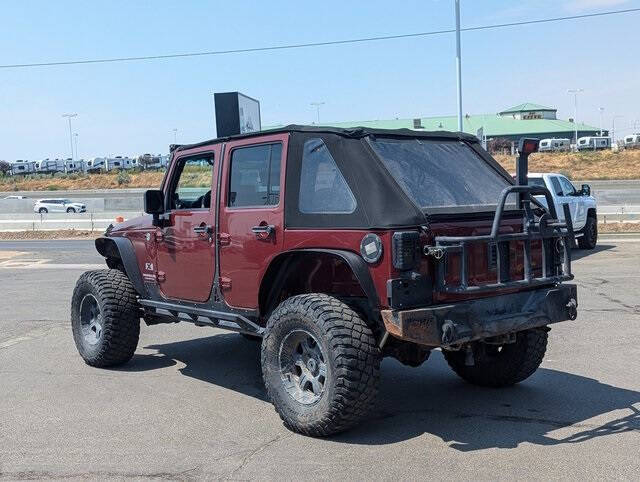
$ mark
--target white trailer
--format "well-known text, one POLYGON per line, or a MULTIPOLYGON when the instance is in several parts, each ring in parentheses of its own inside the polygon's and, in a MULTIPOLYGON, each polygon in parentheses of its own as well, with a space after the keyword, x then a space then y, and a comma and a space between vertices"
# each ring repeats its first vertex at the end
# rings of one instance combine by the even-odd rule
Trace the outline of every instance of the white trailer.
POLYGON ((144 169, 161 169, 166 168, 168 161, 168 156, 152 154, 147 153, 142 155, 138 156, 136 165, 144 169))
POLYGON ((606 149, 610 147, 610 138, 608 137, 586 136, 588 137, 582 137, 578 139, 577 150, 595 150, 606 149))
POLYGON ((11 175, 22 175, 31 174, 36 172, 35 165, 35 161, 19 160, 11 162, 10 171, 11 175))
POLYGON ((85 170, 85 161, 83 160, 76 160, 68 159, 66 160, 65 161, 65 172, 67 173, 80 172, 85 170))
POLYGON ((637 134, 632 134, 624 137, 624 147, 630 149, 636 148, 640 148, 640 134, 636 133, 637 134))
POLYGON ((540 152, 565 151, 569 151, 571 148, 571 143, 570 139, 564 138, 549 138, 540 140, 539 149, 540 152))
POLYGON ((45 160, 35 161, 35 171, 38 173, 48 174, 50 173, 65 172, 65 161, 61 159, 53 159, 55 160, 47 159, 43 159, 45 160))
POLYGON ((86 172, 97 172, 103 169, 107 170, 106 169, 106 158, 102 157, 96 157, 90 159, 86 161, 85 168, 86 172))
POLYGON ((123 170, 132 168, 131 159, 127 157, 120 156, 116 156, 111 158, 106 158, 106 165, 105 169, 108 171, 115 170, 123 170))

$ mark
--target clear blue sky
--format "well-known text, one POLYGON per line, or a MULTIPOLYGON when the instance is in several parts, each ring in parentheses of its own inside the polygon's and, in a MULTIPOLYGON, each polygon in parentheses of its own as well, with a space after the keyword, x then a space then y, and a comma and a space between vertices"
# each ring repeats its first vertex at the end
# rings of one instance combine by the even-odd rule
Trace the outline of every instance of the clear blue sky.
MULTIPOLYGON (((77 111, 73 130, 79 134, 79 157, 166 151, 177 127, 179 143, 193 142, 213 137, 212 92, 238 90, 261 100, 263 125, 312 122, 316 115, 309 102, 324 101, 320 116, 325 122, 455 114, 455 89, 454 34, 431 37, 282 51, 167 60, 22 69, 0 69, 0 159, 32 159, 69 156, 68 126, 60 114, 77 111)), ((0 31, 0 64, 160 54, 251 47, 447 29, 454 26, 453 0, 323 2, 152 0, 70 1, 2 0, 3 27, 0 31)), ((600 105, 605 108, 605 127, 610 129, 613 115, 624 115, 615 124, 627 130, 640 115, 640 13, 565 22, 462 33, 464 112, 489 114, 525 101, 558 107, 562 118, 573 116, 573 100, 565 91, 576 86, 586 90, 579 98, 579 119, 598 126, 600 105)), ((640 7, 638 0, 462 0, 462 27, 636 7, 640 7)))

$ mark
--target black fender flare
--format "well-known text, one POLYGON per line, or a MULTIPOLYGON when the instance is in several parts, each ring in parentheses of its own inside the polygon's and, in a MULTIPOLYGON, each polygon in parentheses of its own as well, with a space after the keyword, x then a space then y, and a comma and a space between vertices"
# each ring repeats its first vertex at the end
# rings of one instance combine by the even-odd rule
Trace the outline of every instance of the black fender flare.
POLYGON ((134 248, 132 243, 129 239, 121 237, 100 237, 95 240, 95 247, 99 254, 106 258, 113 258, 121 260, 125 273, 133 285, 136 291, 141 298, 146 298, 147 293, 137 261, 134 248))
MULTIPOLYGON (((334 256, 343 260, 351 269, 359 283, 367 299, 371 313, 378 315, 380 308, 379 298, 367 264, 361 256, 352 251, 336 249, 314 248, 302 248, 285 251, 279 254, 270 262, 270 267, 280 258, 297 254, 324 254, 334 256)), ((379 319, 374 321, 378 323, 379 319)))

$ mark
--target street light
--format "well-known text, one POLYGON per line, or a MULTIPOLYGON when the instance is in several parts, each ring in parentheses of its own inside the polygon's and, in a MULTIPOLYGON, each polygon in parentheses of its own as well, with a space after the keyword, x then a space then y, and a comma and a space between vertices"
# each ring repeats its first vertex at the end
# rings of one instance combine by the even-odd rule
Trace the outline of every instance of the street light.
POLYGON ((72 161, 74 158, 74 149, 73 142, 72 129, 71 120, 73 117, 77 117, 78 113, 71 113, 67 114, 63 114, 62 117, 64 117, 68 118, 69 129, 70 143, 71 151, 71 155, 72 161))
POLYGON ((569 89, 567 92, 574 95, 574 114, 575 136, 575 143, 576 149, 577 151, 578 138, 578 134, 577 113, 577 97, 578 93, 580 93, 584 91, 584 89, 569 89))
POLYGON ((74 133, 73 136, 74 136, 75 146, 75 158, 78 159, 78 133, 74 133))
POLYGON ((324 102, 311 102, 310 105, 316 107, 317 119, 317 124, 320 124, 320 106, 324 105, 326 103, 324 102))
POLYGON ((174 137, 174 144, 177 144, 177 133, 178 129, 176 128, 173 129, 174 137))
POLYGON ((619 118, 623 118, 625 116, 623 115, 616 115, 612 117, 612 122, 611 141, 612 145, 615 141, 615 120, 619 118))
POLYGON ((604 109, 603 107, 599 107, 600 119, 600 137, 604 136, 603 135, 603 127, 602 129, 603 123, 603 115, 604 109))

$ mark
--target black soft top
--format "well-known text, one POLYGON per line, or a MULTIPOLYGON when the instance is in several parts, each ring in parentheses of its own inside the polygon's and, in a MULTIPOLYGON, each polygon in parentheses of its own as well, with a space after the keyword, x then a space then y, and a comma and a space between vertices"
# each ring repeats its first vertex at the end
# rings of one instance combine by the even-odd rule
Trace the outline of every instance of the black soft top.
POLYGON ((178 145, 171 145, 170 152, 195 148, 217 143, 240 139, 243 139, 279 133, 302 133, 335 134, 346 138, 359 139, 369 136, 423 138, 456 140, 460 140, 472 143, 480 143, 476 136, 460 132, 440 131, 428 131, 405 129, 380 129, 363 127, 345 128, 318 126, 309 126, 292 124, 280 127, 248 133, 224 137, 220 137, 192 144, 178 145))
POLYGON ((286 228, 336 229, 383 229, 418 226, 427 222, 426 212, 417 205, 394 179, 368 142, 373 138, 421 139, 437 141, 463 141, 487 163, 487 169, 495 169, 508 182, 513 183, 511 176, 483 149, 475 136, 457 132, 439 131, 424 131, 405 129, 342 128, 289 125, 284 127, 215 139, 190 145, 172 146, 172 151, 180 151, 238 139, 255 138, 276 133, 290 133, 286 167, 286 187, 284 195, 285 221, 286 228), (323 141, 356 199, 357 207, 352 213, 303 213, 300 209, 300 190, 301 170, 305 141, 323 141))

